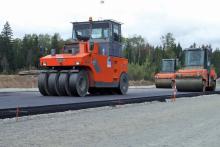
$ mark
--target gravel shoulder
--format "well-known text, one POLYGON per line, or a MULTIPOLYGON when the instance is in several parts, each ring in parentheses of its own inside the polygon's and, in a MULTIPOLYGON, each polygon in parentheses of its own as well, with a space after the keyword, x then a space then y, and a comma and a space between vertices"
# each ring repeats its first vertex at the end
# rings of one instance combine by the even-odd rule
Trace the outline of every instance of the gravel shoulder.
POLYGON ((169 101, 165 103, 157 102, 137 104, 126 105, 114 107, 106 107, 83 110, 75 111, 71 111, 60 113, 39 115, 19 118, 18 122, 13 119, 8 119, 0 120, 0 147, 16 147, 33 146, 42 147, 46 146, 53 147, 67 147, 71 146, 82 147, 208 147, 206 146, 216 147, 220 147, 220 95, 210 95, 191 98, 186 98, 178 99, 174 103, 169 101))

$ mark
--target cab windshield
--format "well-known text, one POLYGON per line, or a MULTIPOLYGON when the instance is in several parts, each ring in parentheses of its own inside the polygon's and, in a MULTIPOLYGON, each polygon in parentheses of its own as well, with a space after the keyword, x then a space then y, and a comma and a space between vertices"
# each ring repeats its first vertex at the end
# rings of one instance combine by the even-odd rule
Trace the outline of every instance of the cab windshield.
POLYGON ((105 24, 91 24, 93 25, 89 24, 76 24, 75 26, 74 24, 73 35, 73 39, 78 39, 80 37, 91 39, 105 39, 109 37, 109 33, 108 24, 107 25, 105 24))
POLYGON ((173 60, 163 60, 162 63, 162 72, 175 72, 175 68, 174 65, 175 67, 174 62, 173 60))
POLYGON ((204 64, 204 51, 200 50, 187 50, 189 51, 185 51, 185 65, 186 67, 191 66, 203 66, 204 64))

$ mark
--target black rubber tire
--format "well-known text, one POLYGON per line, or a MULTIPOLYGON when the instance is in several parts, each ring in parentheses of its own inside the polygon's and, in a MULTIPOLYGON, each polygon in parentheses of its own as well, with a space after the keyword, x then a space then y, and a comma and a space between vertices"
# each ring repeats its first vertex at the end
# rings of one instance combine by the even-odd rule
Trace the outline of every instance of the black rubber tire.
POLYGON ((40 75, 38 77, 38 88, 40 93, 44 96, 48 96, 49 95, 48 88, 48 82, 47 84, 48 78, 48 73, 44 72, 46 73, 40 73, 40 75))
POLYGON ((87 72, 85 70, 81 70, 81 71, 78 72, 80 73, 71 73, 69 79, 69 86, 71 95, 74 96, 82 97, 86 96, 87 93, 89 88, 89 81, 87 72))
POLYGON ((127 93, 129 85, 128 80, 129 82, 127 73, 122 73, 122 75, 120 77, 119 85, 118 90, 118 94, 125 95, 127 93))
POLYGON ((58 83, 59 73, 50 73, 48 79, 48 87, 49 95, 52 96, 58 96, 59 94, 58 87, 58 83))
POLYGON ((58 90, 57 88, 59 96, 66 96, 70 95, 69 88, 69 82, 68 84, 69 78, 69 74, 67 73, 60 73, 58 80, 58 90))

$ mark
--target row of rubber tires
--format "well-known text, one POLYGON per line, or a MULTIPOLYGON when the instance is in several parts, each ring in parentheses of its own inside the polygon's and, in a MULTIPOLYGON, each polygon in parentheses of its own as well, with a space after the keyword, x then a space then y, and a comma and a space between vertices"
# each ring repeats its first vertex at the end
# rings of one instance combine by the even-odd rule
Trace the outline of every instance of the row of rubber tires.
POLYGON ((38 80, 38 87, 41 94, 45 96, 81 96, 79 97, 85 96, 88 92, 91 94, 126 94, 128 89, 128 77, 126 73, 123 73, 120 78, 119 85, 118 87, 114 88, 95 88, 89 87, 89 80, 88 75, 86 70, 81 70, 78 72, 67 72, 63 71, 59 72, 55 71, 43 72, 39 75, 38 80))

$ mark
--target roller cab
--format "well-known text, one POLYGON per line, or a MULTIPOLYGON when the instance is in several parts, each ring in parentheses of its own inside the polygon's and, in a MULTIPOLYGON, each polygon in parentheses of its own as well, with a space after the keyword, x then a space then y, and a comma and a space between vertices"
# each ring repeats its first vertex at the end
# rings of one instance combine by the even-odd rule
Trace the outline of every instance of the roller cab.
POLYGON ((199 91, 203 92, 207 90, 212 91, 214 91, 216 87, 216 81, 217 77, 216 73, 214 69, 211 65, 210 58, 211 60, 211 49, 205 48, 192 48, 188 49, 184 49, 184 67, 176 72, 176 87, 178 91, 199 91))
POLYGON ((127 71, 128 59, 123 58, 122 54, 121 35, 121 24, 112 20, 94 21, 90 20, 86 22, 73 22, 72 36, 72 40, 66 43, 62 50, 62 54, 56 54, 55 50, 51 50, 51 54, 44 57, 40 58, 40 64, 45 70, 39 75, 38 84, 39 90, 42 95, 49 96, 84 96, 89 93, 92 94, 111 94, 115 93, 120 94, 126 94, 128 87, 128 80, 127 71))
POLYGON ((175 80, 175 72, 177 67, 178 61, 178 59, 162 59, 162 70, 158 73, 155 75, 155 84, 156 88, 172 88, 174 86, 175 80))

